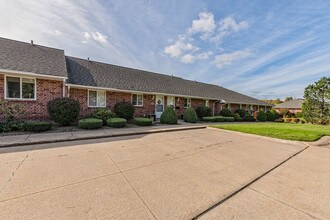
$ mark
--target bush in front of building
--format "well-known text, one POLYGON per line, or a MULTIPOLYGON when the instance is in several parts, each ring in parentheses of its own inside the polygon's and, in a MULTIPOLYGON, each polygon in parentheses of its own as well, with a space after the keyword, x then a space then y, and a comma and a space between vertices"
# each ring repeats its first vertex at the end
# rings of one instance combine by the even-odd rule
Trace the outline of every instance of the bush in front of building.
POLYGON ((193 123, 197 123, 198 119, 198 117, 195 111, 192 107, 187 108, 184 112, 184 114, 183 118, 185 122, 193 123))
POLYGON ((56 98, 50 101, 49 101, 47 105, 48 113, 50 117, 54 122, 64 126, 70 125, 71 124, 77 120, 79 115, 80 109, 80 105, 78 101, 70 98, 56 98))
POLYGON ((133 118, 134 114, 134 107, 132 103, 128 102, 120 102, 115 104, 114 109, 116 115, 121 118, 126 118, 124 119, 129 120, 133 118))
POLYGON ((261 110, 257 113, 257 117, 258 121, 263 122, 265 122, 267 119, 267 114, 262 110, 261 110))
POLYGON ((211 108, 206 106, 200 106, 196 108, 196 113, 199 119, 202 119, 203 117, 207 117, 211 116, 211 108))
POLYGON ((267 121, 271 121, 272 122, 276 120, 277 118, 278 120, 278 115, 275 110, 271 109, 273 110, 270 110, 267 114, 267 121))
POLYGON ((238 122, 242 122, 243 120, 239 113, 235 113, 233 117, 234 117, 234 120, 238 122))
POLYGON ((103 125, 103 120, 95 118, 87 118, 79 120, 78 125, 79 128, 83 129, 87 129, 89 130, 101 128, 103 125))
POLYGON ((103 120, 103 125, 106 125, 108 119, 111 118, 113 118, 117 115, 109 109, 105 108, 101 108, 96 110, 91 114, 92 118, 97 118, 103 120))
POLYGON ((299 118, 293 118, 293 122, 297 123, 301 120, 299 118))
POLYGON ((238 109, 234 112, 239 114, 241 118, 243 118, 247 115, 247 111, 244 109, 238 109))
POLYGON ((173 108, 168 106, 161 115, 160 120, 161 123, 164 124, 177 124, 177 117, 176 113, 173 108))
POLYGON ((30 132, 42 132, 50 130, 52 127, 52 122, 40 121, 30 121, 28 122, 27 122, 25 126, 26 126, 26 130, 30 132))
POLYGON ((22 120, 16 120, 10 121, 12 120, 7 120, 3 122, 0 122, 0 133, 4 133, 14 131, 25 131, 26 129, 26 122, 22 120))
POLYGON ((123 118, 109 118, 106 122, 106 123, 109 127, 118 128, 122 128, 126 126, 127 120, 123 118))
POLYGON ((151 126, 153 121, 154 120, 150 118, 146 118, 138 117, 139 118, 134 118, 133 122, 135 125, 142 126, 151 126))
POLYGON ((292 118, 287 118, 286 117, 285 122, 290 123, 292 120, 292 118))
POLYGON ((226 117, 230 117, 232 114, 230 109, 224 108, 226 109, 223 109, 220 111, 220 115, 226 117))

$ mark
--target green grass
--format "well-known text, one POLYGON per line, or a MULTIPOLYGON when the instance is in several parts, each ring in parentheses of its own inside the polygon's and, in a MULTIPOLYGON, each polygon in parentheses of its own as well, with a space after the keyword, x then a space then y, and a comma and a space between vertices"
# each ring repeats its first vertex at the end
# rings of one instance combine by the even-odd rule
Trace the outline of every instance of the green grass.
POLYGON ((236 131, 253 134, 270 137, 288 140, 307 141, 315 141, 319 139, 324 136, 330 136, 330 127, 326 126, 307 124, 280 123, 251 123, 247 124, 230 124, 218 125, 210 126, 216 128, 229 130, 236 131))

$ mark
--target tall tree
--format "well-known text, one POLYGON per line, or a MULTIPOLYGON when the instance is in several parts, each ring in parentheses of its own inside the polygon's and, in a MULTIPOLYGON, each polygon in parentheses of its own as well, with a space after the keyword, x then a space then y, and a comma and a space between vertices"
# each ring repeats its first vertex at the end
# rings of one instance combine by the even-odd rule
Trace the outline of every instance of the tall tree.
POLYGON ((291 96, 289 96, 285 98, 285 102, 293 100, 293 97, 291 96))
POLYGON ((304 118, 308 121, 312 123, 321 124, 329 124, 330 120, 330 103, 329 105, 330 99, 330 78, 326 77, 323 77, 318 81, 313 84, 309 85, 305 88, 304 96, 305 100, 302 107, 303 113, 304 118))

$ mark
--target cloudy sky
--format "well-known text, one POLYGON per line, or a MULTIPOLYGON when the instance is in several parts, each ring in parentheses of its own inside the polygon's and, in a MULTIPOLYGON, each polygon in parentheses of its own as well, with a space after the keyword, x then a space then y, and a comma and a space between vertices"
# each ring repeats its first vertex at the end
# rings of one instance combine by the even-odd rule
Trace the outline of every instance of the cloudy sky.
POLYGON ((258 98, 282 98, 287 96, 302 97, 305 86, 324 76, 330 76, 330 0, 290 0, 266 1, 242 0, 238 1, 228 0, 209 1, 185 0, 126 0, 93 1, 83 0, 29 0, 0 0, 0 37, 10 38, 27 42, 33 39, 34 43, 64 49, 67 55, 85 58, 89 57, 94 60, 183 77, 188 79, 217 84, 258 98))

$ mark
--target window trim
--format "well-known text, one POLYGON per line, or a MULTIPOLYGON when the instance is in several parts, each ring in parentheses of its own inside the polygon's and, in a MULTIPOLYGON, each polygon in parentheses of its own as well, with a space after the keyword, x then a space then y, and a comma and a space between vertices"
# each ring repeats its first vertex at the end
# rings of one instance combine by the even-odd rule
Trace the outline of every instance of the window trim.
POLYGON ((192 106, 191 98, 185 98, 185 103, 187 100, 187 105, 186 107, 184 102, 184 108, 188 108, 192 106), (190 104, 188 106, 188 100, 190 100, 190 104))
POLYGON ((5 74, 4 77, 4 98, 7 100, 25 101, 36 101, 37 99, 37 78, 33 77, 25 76, 18 76, 5 74), (13 98, 7 97, 7 77, 19 78, 20 80, 20 98, 13 98), (33 79, 34 81, 34 98, 32 99, 27 98, 23 98, 23 88, 22 90, 23 84, 23 78, 26 79, 33 79))
POLYGON ((142 93, 132 93, 131 98, 131 103, 132 103, 134 107, 143 107, 144 105, 144 97, 142 93), (136 97, 141 96, 142 98, 142 104, 140 105, 136 104, 138 105, 134 105, 133 102, 133 96, 136 95, 138 96, 136 97))
POLYGON ((106 102, 107 100, 107 94, 106 90, 98 90, 88 89, 88 97, 87 102, 88 104, 88 108, 106 108, 107 104, 106 102), (104 92, 105 94, 105 103, 104 101, 105 105, 103 106, 98 106, 98 92, 104 92), (96 106, 91 106, 89 100, 90 100, 90 96, 89 92, 91 91, 96 92, 96 106))
POLYGON ((208 107, 209 107, 209 100, 205 100, 205 106, 208 107))

